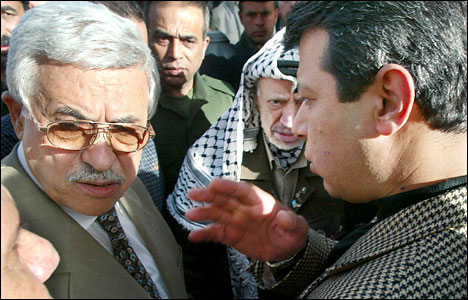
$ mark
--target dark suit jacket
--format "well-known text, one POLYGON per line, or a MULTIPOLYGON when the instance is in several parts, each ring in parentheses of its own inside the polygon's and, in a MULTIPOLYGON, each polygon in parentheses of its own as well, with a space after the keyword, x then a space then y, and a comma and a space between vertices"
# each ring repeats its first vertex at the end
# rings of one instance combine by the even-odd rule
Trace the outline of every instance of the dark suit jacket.
MULTIPOLYGON (((60 262, 56 270, 45 283, 54 298, 149 298, 149 296, 130 274, 86 231, 67 214, 32 181, 18 161, 16 145, 12 152, 2 160, 1 180, 11 193, 19 211, 22 226, 47 239, 53 244, 60 256, 60 262)), ((137 178, 133 184, 119 201, 124 206, 139 232, 153 257, 168 289, 170 298, 187 298, 183 275, 183 267, 181 249, 177 244, 172 233, 154 205, 142 182, 137 178)))

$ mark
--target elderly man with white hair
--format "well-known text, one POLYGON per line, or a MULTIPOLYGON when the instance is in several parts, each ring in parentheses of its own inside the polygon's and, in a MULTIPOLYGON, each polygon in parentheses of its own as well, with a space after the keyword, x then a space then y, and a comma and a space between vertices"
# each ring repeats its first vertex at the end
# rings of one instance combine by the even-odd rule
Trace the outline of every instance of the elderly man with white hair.
POLYGON ((170 230, 158 211, 141 181, 136 177, 143 148, 154 134, 149 121, 155 111, 159 89, 159 79, 151 52, 134 23, 111 12, 102 5, 85 2, 51 2, 27 11, 13 32, 8 56, 7 75, 9 91, 2 94, 2 99, 8 106, 16 134, 21 141, 2 162, 2 182, 9 190, 17 205, 22 221, 31 231, 48 239, 62 257, 59 266, 45 283, 51 295, 56 298, 187 298, 183 278, 181 252, 170 230))

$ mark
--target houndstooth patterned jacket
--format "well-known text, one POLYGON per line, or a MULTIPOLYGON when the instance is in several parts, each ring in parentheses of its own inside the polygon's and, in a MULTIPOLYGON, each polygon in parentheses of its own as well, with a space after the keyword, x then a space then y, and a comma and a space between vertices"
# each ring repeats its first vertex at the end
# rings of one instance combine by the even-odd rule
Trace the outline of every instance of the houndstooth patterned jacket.
POLYGON ((281 281, 268 283, 268 274, 271 270, 263 262, 255 261, 251 268, 261 287, 271 289, 293 297, 306 298, 417 298, 467 298, 467 189, 465 185, 418 203, 403 210, 377 224, 363 236, 341 257, 320 275, 321 266, 335 243, 311 230, 309 234, 307 246, 303 257, 281 281))

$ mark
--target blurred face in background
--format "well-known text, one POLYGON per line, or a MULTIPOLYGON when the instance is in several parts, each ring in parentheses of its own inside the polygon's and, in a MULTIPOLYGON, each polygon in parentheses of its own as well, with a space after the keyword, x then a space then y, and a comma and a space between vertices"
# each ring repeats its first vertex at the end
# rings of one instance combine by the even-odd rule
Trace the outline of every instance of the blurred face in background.
POLYGON ((157 58, 160 71, 162 85, 165 92, 170 95, 175 96, 186 96, 193 87, 194 76, 200 67, 204 57, 206 49, 209 43, 209 37, 203 35, 204 18, 202 9, 194 6, 181 6, 176 3, 170 4, 158 4, 154 1, 148 11, 148 20, 149 42, 150 47, 157 58))
POLYGON ((241 22, 245 28, 245 31, 248 37, 260 48, 273 36, 276 22, 279 14, 278 10, 275 6, 275 1, 243 1, 241 10, 239 11, 239 15, 241 22))
POLYGON ((9 43, 12 33, 14 29, 17 25, 21 17, 25 11, 23 5, 21 1, 1 1, 1 65, 2 69, 1 74, 1 80, 4 81, 5 79, 6 59, 9 47, 9 43))
POLYGON ((280 18, 284 26, 285 25, 286 25, 287 18, 288 18, 293 8, 297 1, 278 1, 279 13, 280 18))
POLYGON ((292 91, 292 82, 287 80, 281 80, 270 78, 260 78, 257 83, 257 97, 256 102, 260 115, 261 125, 270 143, 283 150, 290 150, 298 147, 304 142, 292 134, 293 120, 298 110, 300 103, 294 99, 292 91))
POLYGON ((17 25, 21 17, 25 11, 22 2, 18 1, 1 1, 1 50, 2 56, 8 52, 8 47, 11 36, 14 29, 17 25))

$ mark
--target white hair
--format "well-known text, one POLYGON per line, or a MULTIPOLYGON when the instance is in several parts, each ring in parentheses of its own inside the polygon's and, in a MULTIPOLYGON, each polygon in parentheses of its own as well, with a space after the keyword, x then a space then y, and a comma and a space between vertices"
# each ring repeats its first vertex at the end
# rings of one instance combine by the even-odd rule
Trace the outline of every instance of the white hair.
POLYGON ((159 76, 151 52, 134 23, 128 19, 119 16, 113 13, 103 5, 84 1, 80 2, 76 1, 52 1, 48 3, 27 11, 13 31, 8 54, 6 71, 8 88, 13 97, 30 111, 31 107, 31 100, 38 94, 39 63, 46 61, 58 62, 65 65, 70 64, 81 68, 97 70, 138 66, 145 72, 149 86, 148 101, 148 119, 154 115, 160 90, 159 76))

